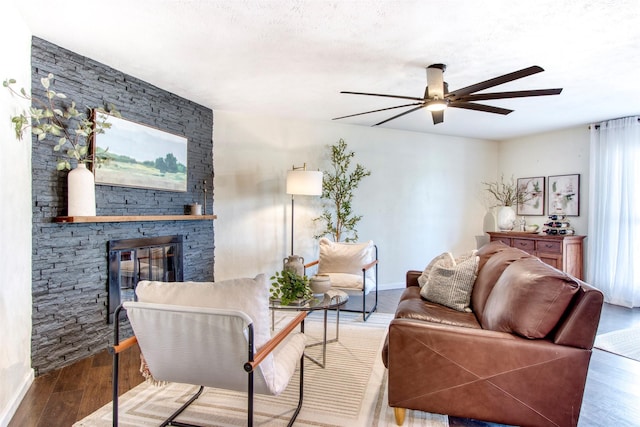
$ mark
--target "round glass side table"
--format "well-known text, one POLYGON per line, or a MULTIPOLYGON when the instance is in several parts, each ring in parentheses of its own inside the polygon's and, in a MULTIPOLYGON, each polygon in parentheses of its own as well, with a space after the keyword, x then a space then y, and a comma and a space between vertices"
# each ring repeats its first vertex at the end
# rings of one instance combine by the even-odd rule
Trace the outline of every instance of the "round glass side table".
POLYGON ((331 289, 323 294, 315 295, 310 299, 298 303, 294 303, 287 305, 282 305, 279 300, 270 300, 270 306, 272 313, 272 330, 274 329, 275 323, 275 310, 306 311, 310 312, 323 310, 323 337, 322 341, 316 343, 308 344, 307 347, 322 345, 322 360, 321 362, 306 354, 304 356, 324 369, 326 362, 326 347, 328 343, 338 342, 339 338, 339 330, 340 308, 348 301, 349 297, 347 293, 342 290, 331 289), (327 326, 328 322, 327 317, 329 309, 336 309, 336 329, 335 338, 327 340, 327 326))

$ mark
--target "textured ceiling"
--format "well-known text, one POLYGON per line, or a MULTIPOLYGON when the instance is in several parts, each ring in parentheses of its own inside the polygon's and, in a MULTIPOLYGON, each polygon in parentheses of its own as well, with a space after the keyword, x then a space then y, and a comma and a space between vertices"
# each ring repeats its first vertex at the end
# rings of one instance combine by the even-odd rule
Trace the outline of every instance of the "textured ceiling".
MULTIPOLYGON (((280 117, 327 120, 334 117, 403 104, 397 100, 340 94, 341 90, 422 96, 426 83, 425 67, 434 63, 446 63, 445 79, 452 90, 533 65, 541 66, 547 71, 488 90, 495 91, 563 87, 564 91, 558 96, 491 101, 483 103, 516 110, 507 116, 451 108, 446 111, 444 124, 433 125, 430 117, 423 109, 381 126, 389 128, 499 140, 640 113, 640 0, 538 0, 534 1, 492 0, 338 1, 306 0, 241 1, 187 0, 114 0, 106 2, 71 0, 12 0, 34 35, 101 62, 213 109, 264 114, 280 117)), ((348 118, 340 122, 369 126, 403 110, 348 118)))

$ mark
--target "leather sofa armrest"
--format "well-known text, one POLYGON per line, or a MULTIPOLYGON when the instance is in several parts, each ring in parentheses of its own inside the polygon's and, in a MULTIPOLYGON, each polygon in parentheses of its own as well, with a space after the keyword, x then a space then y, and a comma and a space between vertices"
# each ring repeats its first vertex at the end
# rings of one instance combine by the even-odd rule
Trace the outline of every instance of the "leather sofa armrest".
POLYGON ((414 270, 408 270, 406 274, 406 287, 414 286, 418 286, 419 288, 418 278, 422 273, 422 271, 414 270))

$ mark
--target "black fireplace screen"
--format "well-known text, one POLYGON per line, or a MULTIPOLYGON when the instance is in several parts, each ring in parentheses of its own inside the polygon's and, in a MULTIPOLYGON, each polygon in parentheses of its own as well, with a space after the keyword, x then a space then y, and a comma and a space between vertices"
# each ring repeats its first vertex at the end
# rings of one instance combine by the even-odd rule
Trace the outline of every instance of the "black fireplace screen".
POLYGON ((109 241, 109 311, 108 322, 112 323, 115 310, 122 302, 135 299, 135 287, 140 280, 147 280, 169 282, 183 280, 183 274, 182 259, 183 255, 181 235, 149 238, 123 239, 109 241))

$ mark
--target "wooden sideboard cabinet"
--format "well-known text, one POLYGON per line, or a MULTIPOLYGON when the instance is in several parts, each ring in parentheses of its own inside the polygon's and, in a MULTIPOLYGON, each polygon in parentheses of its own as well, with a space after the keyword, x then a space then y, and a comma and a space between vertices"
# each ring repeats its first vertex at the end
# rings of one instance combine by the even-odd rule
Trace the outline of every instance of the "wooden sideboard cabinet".
POLYGON ((569 236, 538 234, 519 232, 487 232, 490 236, 490 241, 501 241, 508 245, 525 251, 539 258, 544 262, 573 276, 581 280, 583 279, 583 241, 586 236, 573 235, 569 236))

